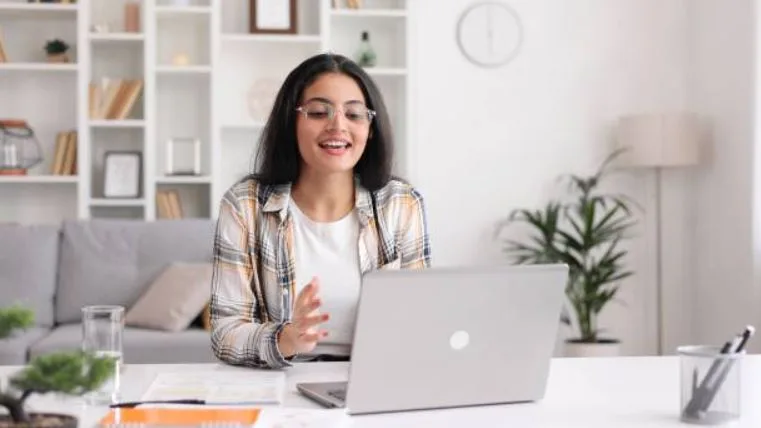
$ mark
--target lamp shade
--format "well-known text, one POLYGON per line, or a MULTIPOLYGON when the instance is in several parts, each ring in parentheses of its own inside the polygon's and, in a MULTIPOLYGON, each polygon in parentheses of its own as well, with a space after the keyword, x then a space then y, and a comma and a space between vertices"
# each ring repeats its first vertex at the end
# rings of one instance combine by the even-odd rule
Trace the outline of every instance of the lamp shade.
POLYGON ((626 116, 619 119, 616 131, 616 148, 626 150, 621 156, 620 160, 624 165, 632 167, 673 167, 694 165, 700 163, 700 139, 702 135, 698 118, 689 114, 644 114, 626 116))

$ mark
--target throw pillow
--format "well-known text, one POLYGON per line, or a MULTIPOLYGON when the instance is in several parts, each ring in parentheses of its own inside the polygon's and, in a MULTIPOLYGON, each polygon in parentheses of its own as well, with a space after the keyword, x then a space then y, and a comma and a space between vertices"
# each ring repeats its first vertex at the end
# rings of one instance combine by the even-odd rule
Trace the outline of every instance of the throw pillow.
POLYGON ((128 311, 125 317, 125 324, 129 326, 176 332, 186 329, 204 308, 209 300, 212 275, 212 265, 208 263, 173 263, 166 268, 150 285, 137 301, 128 311))
POLYGON ((211 331, 210 311, 210 307, 208 302, 204 309, 202 316, 202 323, 203 329, 207 331, 211 331))

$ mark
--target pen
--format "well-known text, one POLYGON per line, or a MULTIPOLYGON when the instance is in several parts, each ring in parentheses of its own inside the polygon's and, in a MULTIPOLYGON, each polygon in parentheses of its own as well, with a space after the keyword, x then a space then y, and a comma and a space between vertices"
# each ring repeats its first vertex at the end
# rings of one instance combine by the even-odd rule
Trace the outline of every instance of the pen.
POLYGON ((198 399, 179 399, 175 400, 152 400, 142 401, 124 402, 111 404, 109 408, 133 408, 141 405, 148 404, 177 404, 200 405, 205 405, 207 401, 198 399))
MULTIPOLYGON (((721 359, 716 359, 711 366, 702 381, 700 385, 694 393, 684 410, 685 414, 694 415, 703 407, 702 404, 704 401, 704 395, 708 393, 708 388, 714 375, 719 369, 721 363, 721 359)), ((726 342, 719 352, 722 354, 728 354, 734 346, 742 340, 738 334, 733 340, 726 342)))
MULTIPOLYGON (((707 395, 701 407, 701 410, 706 411, 715 397, 732 367, 734 360, 729 360, 726 365, 715 384, 713 386, 707 393, 707 395)), ((743 333, 739 343, 732 353, 738 354, 743 351, 749 339, 755 332, 754 326, 747 326, 743 333)))

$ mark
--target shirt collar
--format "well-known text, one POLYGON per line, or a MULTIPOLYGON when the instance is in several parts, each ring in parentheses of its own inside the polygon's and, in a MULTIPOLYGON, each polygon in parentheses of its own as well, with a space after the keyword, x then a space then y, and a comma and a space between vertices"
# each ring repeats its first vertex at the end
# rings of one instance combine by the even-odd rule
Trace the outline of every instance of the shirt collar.
MULTIPOLYGON (((289 204, 292 185, 291 183, 277 185, 267 186, 263 199, 265 200, 262 208, 263 212, 274 212, 278 214, 281 222, 287 218, 289 204)), ((358 178, 355 178, 355 208, 359 215, 360 225, 365 226, 373 216, 372 201, 370 191, 363 187, 360 183, 358 178)))

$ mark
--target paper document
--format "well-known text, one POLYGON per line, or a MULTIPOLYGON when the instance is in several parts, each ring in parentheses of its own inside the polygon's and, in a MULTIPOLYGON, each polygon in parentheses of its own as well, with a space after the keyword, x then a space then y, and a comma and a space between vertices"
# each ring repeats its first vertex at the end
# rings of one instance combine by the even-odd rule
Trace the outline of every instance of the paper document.
POLYGON ((286 380, 284 372, 253 371, 249 372, 237 371, 202 371, 200 372, 164 373, 158 374, 141 399, 142 401, 155 400, 169 400, 192 399, 204 400, 208 404, 282 404, 286 380))
POLYGON ((289 408, 263 408, 258 418, 255 427, 260 428, 340 428, 349 426, 350 419, 344 409, 332 409, 320 410, 289 408))

